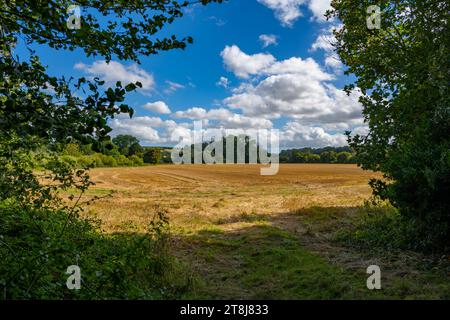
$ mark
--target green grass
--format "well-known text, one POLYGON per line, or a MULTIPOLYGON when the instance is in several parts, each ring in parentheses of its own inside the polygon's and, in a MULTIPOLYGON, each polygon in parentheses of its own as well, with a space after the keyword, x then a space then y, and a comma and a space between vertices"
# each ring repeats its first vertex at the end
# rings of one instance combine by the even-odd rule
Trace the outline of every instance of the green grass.
MULTIPOLYGON (((325 249, 309 245, 329 234, 330 238, 343 228, 351 228, 367 214, 367 208, 354 208, 334 207, 328 208, 314 207, 295 213, 300 224, 313 230, 312 235, 307 232, 300 235, 277 227, 269 219, 225 221, 223 223, 239 223, 239 229, 227 230, 221 225, 204 225, 197 231, 186 229, 180 230, 176 237, 180 240, 181 252, 186 258, 186 263, 193 266, 195 277, 193 291, 187 294, 185 298, 200 299, 450 299, 450 283, 444 280, 450 273, 449 265, 437 266, 433 261, 428 265, 424 265, 422 256, 413 252, 372 250, 347 243, 345 254, 341 252, 324 252, 325 249), (369 290, 366 286, 367 275, 365 270, 371 263, 380 265, 382 269, 382 290, 369 290), (356 267, 351 262, 359 258, 367 261, 356 267)), ((335 246, 340 246, 342 242, 337 242, 335 246)))
POLYGON ((344 299, 362 297, 373 298, 381 296, 375 292, 369 292, 365 287, 366 276, 363 272, 356 273, 334 266, 321 257, 308 251, 300 245, 298 239, 287 232, 269 225, 260 225, 229 234, 216 232, 212 233, 208 230, 184 238, 185 245, 195 249, 190 252, 203 263, 209 267, 199 275, 194 292, 190 297, 196 299, 217 299, 221 298, 236 299, 344 299))

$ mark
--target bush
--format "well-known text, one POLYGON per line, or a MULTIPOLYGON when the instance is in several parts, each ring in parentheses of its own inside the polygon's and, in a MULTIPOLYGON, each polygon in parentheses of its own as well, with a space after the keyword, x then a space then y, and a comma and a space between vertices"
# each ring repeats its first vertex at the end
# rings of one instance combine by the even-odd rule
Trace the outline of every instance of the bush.
POLYGON ((61 160, 68 164, 68 165, 72 167, 76 167, 78 162, 76 157, 67 155, 63 155, 62 157, 61 155, 61 160))
POLYGON ((143 156, 143 161, 148 164, 158 164, 161 160, 161 150, 158 148, 151 148, 146 151, 143 156))
POLYGON ((121 166, 130 166, 132 165, 132 161, 130 161, 127 157, 123 155, 119 155, 116 159, 118 165, 121 166))
POLYGON ((349 229, 344 229, 337 233, 336 240, 343 242, 350 245, 373 249, 375 248, 386 249, 419 250, 424 251, 436 250, 433 235, 424 235, 419 233, 417 225, 411 220, 405 217, 395 208, 389 205, 382 205, 366 205, 364 208, 364 214, 359 219, 354 226, 349 229))
POLYGON ((20 208, 13 203, 2 202, 0 206, 0 255, 2 259, 0 266, 0 299, 164 299, 180 298, 189 286, 189 279, 184 274, 177 263, 168 252, 168 236, 166 230, 167 221, 160 214, 158 220, 151 224, 147 234, 132 234, 110 235, 101 233, 99 222, 81 218, 75 215, 69 220, 70 212, 60 210, 52 211, 20 208), (68 275, 66 274, 67 266, 78 265, 81 270, 81 290, 69 290, 66 286, 68 275))
POLYGON ((140 166, 144 165, 144 162, 142 158, 136 155, 134 155, 129 158, 129 159, 132 163, 132 164, 136 166, 140 166))
POLYGON ((94 161, 91 156, 82 156, 77 159, 78 166, 81 167, 85 168, 94 165, 94 161))
POLYGON ((77 157, 82 155, 82 152, 79 144, 77 143, 70 143, 66 145, 62 153, 63 155, 74 156, 72 157, 77 157))
POLYGON ((102 154, 98 153, 94 153, 96 154, 89 156, 89 158, 92 164, 92 166, 97 168, 100 167, 104 166, 102 159, 102 154))
POLYGON ((103 164, 103 166, 108 167, 116 167, 117 165, 117 163, 114 157, 107 155, 101 154, 100 157, 103 164))

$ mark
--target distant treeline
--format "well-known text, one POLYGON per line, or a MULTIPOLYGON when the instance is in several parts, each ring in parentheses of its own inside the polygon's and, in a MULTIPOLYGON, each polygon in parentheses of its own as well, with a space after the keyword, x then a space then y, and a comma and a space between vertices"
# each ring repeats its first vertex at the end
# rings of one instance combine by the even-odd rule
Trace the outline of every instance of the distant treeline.
MULTIPOLYGON (((139 166, 147 164, 172 164, 171 147, 147 147, 141 146, 138 139, 129 135, 120 135, 105 144, 101 151, 94 151, 90 145, 84 145, 74 142, 67 145, 60 153, 61 159, 70 164, 77 167, 106 167, 129 166, 139 166)), ((314 149, 312 148, 290 149, 281 151, 279 157, 280 163, 355 163, 352 151, 349 147, 326 147, 314 149)), ((260 163, 260 149, 262 154, 270 158, 271 154, 260 148, 256 141, 247 136, 229 136, 222 139, 223 145, 223 163, 227 158, 227 147, 231 145, 233 146, 233 158, 232 163, 246 163, 255 162, 260 163), (238 138, 243 144, 244 148, 238 152, 238 138), (254 155, 255 159, 251 159, 250 154, 254 155)), ((190 161, 185 162, 194 163, 194 149, 204 151, 213 141, 200 144, 191 144, 191 150, 190 161)), ((214 150, 211 155, 215 157, 214 150)), ((180 156, 184 156, 181 151, 180 156)))
POLYGON ((84 145, 75 141, 66 145, 64 149, 60 151, 60 156, 63 161, 77 167, 107 167, 130 166, 141 166, 147 164, 152 164, 171 163, 170 152, 164 147, 142 147, 138 139, 129 135, 119 135, 110 141, 106 142, 100 151, 94 151, 91 145, 84 145))
POLYGON ((308 148, 294 149, 284 150, 280 152, 280 162, 283 163, 355 163, 354 155, 350 147, 325 147, 323 148, 316 148, 318 149, 308 148))

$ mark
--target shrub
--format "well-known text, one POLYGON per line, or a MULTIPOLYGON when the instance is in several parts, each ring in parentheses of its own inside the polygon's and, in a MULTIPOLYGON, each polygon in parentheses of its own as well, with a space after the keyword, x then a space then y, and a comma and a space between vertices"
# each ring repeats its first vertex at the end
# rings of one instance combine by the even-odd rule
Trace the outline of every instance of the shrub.
POLYGON ((76 157, 67 155, 63 155, 62 157, 61 155, 61 160, 68 164, 68 165, 72 167, 76 167, 78 162, 76 157))
POLYGON ((94 165, 94 161, 91 156, 82 156, 77 159, 78 166, 81 167, 85 168, 94 165))
POLYGON ((119 155, 116 159, 118 165, 121 166, 128 166, 132 165, 132 161, 130 161, 127 157, 123 155, 119 155))
POLYGON ((94 167, 98 168, 99 167, 103 167, 104 165, 102 159, 102 154, 98 153, 94 153, 96 154, 89 156, 90 159, 93 166, 94 167))
POLYGON ((82 152, 79 144, 73 142, 66 145, 62 153, 64 155, 72 156, 74 157, 78 157, 82 155, 82 152))
POLYGON ((136 155, 134 155, 129 158, 129 159, 132 163, 133 165, 137 166, 141 166, 145 163, 144 162, 142 158, 136 155))
POLYGON ((161 160, 161 150, 157 148, 151 148, 153 149, 148 149, 145 153, 144 152, 143 161, 148 164, 158 164, 161 160))
POLYGON ((405 217, 395 208, 389 205, 367 205, 363 208, 364 212, 354 226, 349 229, 344 229, 336 234, 336 240, 355 246, 366 248, 421 250, 426 251, 433 250, 435 243, 432 235, 423 235, 418 232, 417 227, 411 220, 405 217))
POLYGON ((20 208, 13 203, 1 202, 0 207, 0 255, 2 259, 0 266, 0 299, 167 299, 180 298, 189 286, 189 279, 184 274, 177 263, 168 252, 167 220, 161 214, 150 226, 147 234, 133 234, 109 235, 101 233, 99 222, 81 218, 75 215, 70 219, 70 212, 62 210, 52 211, 20 208), (81 270, 81 290, 68 290, 65 283, 69 275, 65 274, 67 266, 78 265, 81 270))
POLYGON ((117 163, 114 157, 107 155, 101 154, 100 156, 103 166, 108 167, 116 167, 117 165, 117 163))

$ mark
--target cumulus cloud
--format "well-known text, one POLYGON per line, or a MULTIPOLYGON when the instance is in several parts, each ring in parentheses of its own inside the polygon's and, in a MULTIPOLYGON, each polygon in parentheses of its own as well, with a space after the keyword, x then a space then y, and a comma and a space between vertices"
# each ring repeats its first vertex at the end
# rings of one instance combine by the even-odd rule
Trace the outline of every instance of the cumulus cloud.
POLYGON ((171 112, 169 107, 165 102, 161 101, 155 101, 157 102, 149 103, 146 104, 142 107, 145 109, 156 113, 163 114, 170 114, 171 112))
POLYGON ((325 14, 327 10, 331 9, 331 0, 310 0, 308 6, 310 10, 311 10, 313 14, 313 18, 321 22, 327 21, 326 20, 325 14))
POLYGON ((132 119, 124 117, 118 117, 110 121, 110 125, 113 130, 113 135, 129 134, 134 136, 144 143, 149 142, 159 142, 160 138, 159 134, 157 130, 152 127, 156 126, 160 126, 162 122, 161 118, 145 117, 137 117, 132 119))
POLYGON ((107 85, 112 86, 118 81, 122 82, 122 86, 131 83, 140 82, 142 85, 142 91, 147 92, 151 91, 155 85, 155 81, 153 75, 142 69, 136 64, 132 64, 127 66, 115 61, 111 61, 108 63, 104 60, 99 60, 94 62, 90 65, 82 63, 75 64, 74 68, 80 70, 93 77, 98 77, 102 80, 104 80, 107 85))
POLYGON ((342 146, 347 144, 347 137, 341 133, 337 133, 333 134, 326 132, 323 128, 319 127, 309 126, 301 124, 297 122, 288 122, 283 129, 281 136, 281 146, 286 148, 293 147, 304 146, 313 147, 336 146, 342 146))
POLYGON ((160 145, 162 144, 173 145, 179 142, 180 137, 184 137, 188 138, 190 134, 190 129, 191 125, 187 123, 177 123, 172 120, 163 120, 158 117, 137 117, 131 118, 124 116, 120 116, 110 121, 110 125, 113 130, 112 132, 114 136, 121 134, 129 134, 134 136, 139 139, 142 144, 147 145, 160 145))
POLYGON ((343 68, 343 64, 336 53, 333 44, 337 41, 332 31, 341 27, 339 26, 331 26, 333 27, 322 30, 321 32, 312 45, 310 49, 313 52, 319 50, 324 50, 325 54, 324 64, 332 69, 336 72, 340 72, 343 68))
POLYGON ((274 62, 273 64, 266 68, 262 70, 262 74, 270 75, 291 74, 303 75, 319 81, 331 80, 335 77, 323 71, 319 64, 315 60, 311 58, 304 59, 297 57, 293 57, 288 59, 274 62))
POLYGON ((259 40, 262 44, 262 48, 266 48, 272 45, 278 45, 278 38, 276 35, 270 34, 262 34, 259 36, 259 40))
POLYGON ((299 7, 307 2, 307 0, 258 0, 258 2, 273 10, 277 19, 280 21, 283 26, 292 27, 293 23, 300 17, 303 15, 299 7))
POLYGON ((301 9, 302 6, 308 7, 312 14, 312 19, 313 19, 319 22, 325 22, 326 18, 324 15, 327 10, 331 8, 330 3, 332 2, 329 0, 256 0, 260 3, 269 8, 273 10, 277 19, 281 22, 282 26, 288 27, 292 27, 296 20, 303 16, 301 9))
POLYGON ((275 62, 275 58, 271 55, 262 53, 251 55, 249 55, 241 51, 239 47, 235 45, 230 46, 226 46, 224 50, 221 52, 221 56, 223 59, 224 64, 228 70, 233 72, 237 76, 241 78, 247 78, 251 75, 257 74, 259 72, 263 69, 269 66, 275 62))
MULTIPOLYGON (((362 124, 361 106, 358 101, 359 93, 355 92, 348 96, 345 92, 335 87, 330 81, 334 79, 333 75, 328 73, 312 58, 303 59, 298 57, 294 57, 281 61, 274 60, 269 64, 257 71, 251 78, 232 90, 232 95, 223 100, 224 105, 232 109, 240 110, 245 117, 263 117, 269 119, 284 118, 293 119, 287 125, 296 124, 297 128, 302 128, 301 132, 305 138, 300 138, 300 134, 295 135, 291 133, 285 136, 291 141, 308 142, 314 141, 311 137, 315 137, 317 144, 328 142, 333 145, 347 141, 338 135, 328 134, 325 130, 335 130, 341 132, 362 124), (315 128, 306 132, 304 127, 315 128)), ((317 48, 324 47, 326 42, 316 44, 317 48)))
POLYGON ((175 118, 184 118, 192 120, 206 120, 211 126, 222 127, 229 129, 234 129, 238 128, 247 129, 253 128, 260 129, 270 129, 273 125, 271 121, 267 119, 258 117, 248 117, 241 114, 234 113, 228 109, 222 108, 212 109, 208 110, 199 107, 195 107, 184 111, 179 111, 175 113, 175 118))

